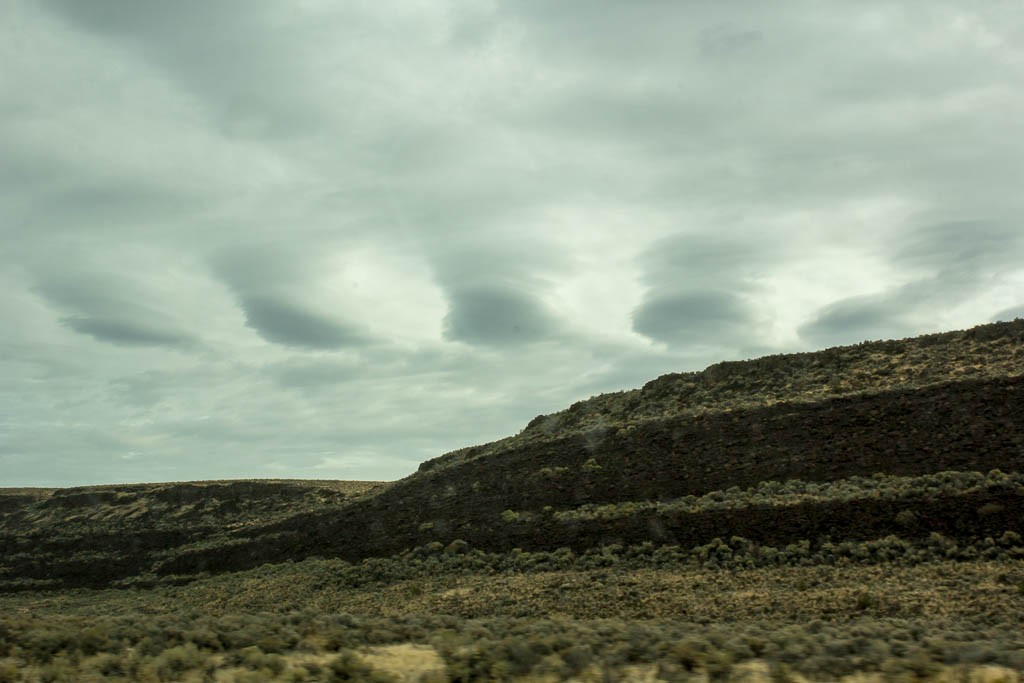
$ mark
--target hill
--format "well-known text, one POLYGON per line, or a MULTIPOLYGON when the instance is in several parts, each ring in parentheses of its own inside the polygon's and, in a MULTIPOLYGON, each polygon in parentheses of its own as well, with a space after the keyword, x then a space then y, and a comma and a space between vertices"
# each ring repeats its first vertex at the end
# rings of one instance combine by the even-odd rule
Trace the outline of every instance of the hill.
POLYGON ((457 541, 485 551, 585 549, 612 544, 658 543, 692 547, 735 535, 774 545, 827 536, 861 541, 893 533, 921 539, 934 532, 965 539, 1024 532, 1019 483, 979 485, 956 474, 944 495, 934 496, 932 475, 942 472, 1021 472, 1024 454, 1024 320, 956 332, 714 365, 701 372, 665 375, 636 390, 598 396, 530 422, 520 434, 494 443, 460 450, 424 463, 416 474, 389 485, 311 482, 223 482, 0 491, 0 552, 4 556, 0 587, 122 585, 140 577, 184 577, 317 556, 355 560, 457 541), (899 484, 880 485, 870 477, 898 477, 899 484), (727 506, 706 504, 708 497, 737 501, 727 506), (814 496, 793 492, 817 484, 814 496))
POLYGON ((441 455, 398 482, 236 481, 94 486, 65 489, 0 489, 0 680, 259 680, 788 681, 827 680, 1019 682, 1024 664, 1024 407, 1024 319, 954 332, 713 365, 701 372, 664 375, 635 390, 600 395, 530 421, 518 435, 441 455))

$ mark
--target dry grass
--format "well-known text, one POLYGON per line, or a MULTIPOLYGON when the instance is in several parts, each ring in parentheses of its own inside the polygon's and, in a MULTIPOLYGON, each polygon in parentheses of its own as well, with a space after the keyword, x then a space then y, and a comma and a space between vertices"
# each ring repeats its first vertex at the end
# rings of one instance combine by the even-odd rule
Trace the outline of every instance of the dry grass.
POLYGON ((1019 563, 941 563, 910 567, 794 567, 737 571, 719 570, 607 572, 553 572, 503 577, 477 576, 406 582, 348 593, 332 605, 349 611, 399 616, 410 613, 445 613, 469 618, 534 615, 563 615, 574 618, 616 618, 633 619, 672 618, 720 620, 735 619, 830 619, 867 614, 882 617, 916 617, 926 615, 948 622, 984 611, 1008 619, 1024 613, 1024 597, 1017 587, 999 578, 1024 569, 1019 563))
POLYGON ((362 660, 374 670, 382 671, 396 677, 400 683, 416 683, 428 675, 443 676, 445 669, 445 662, 432 646, 421 644, 405 643, 403 644, 371 648, 362 655, 362 660))
POLYGON ((261 570, 208 578, 186 585, 150 591, 122 590, 17 593, 0 596, 0 610, 37 614, 120 614, 141 608, 150 613, 173 613, 186 607, 212 614, 243 612, 280 612, 309 609, 324 613, 339 612, 398 617, 413 614, 450 614, 465 618, 562 615, 579 619, 612 618, 635 619, 679 618, 694 620, 767 619, 786 621, 831 620, 857 616, 888 618, 928 618, 950 623, 982 615, 996 621, 1012 621, 1024 613, 1024 561, 938 562, 912 566, 813 566, 733 570, 697 568, 542 572, 510 575, 448 575, 356 587, 324 585, 323 572, 308 572, 305 563, 286 565, 273 572, 261 570))

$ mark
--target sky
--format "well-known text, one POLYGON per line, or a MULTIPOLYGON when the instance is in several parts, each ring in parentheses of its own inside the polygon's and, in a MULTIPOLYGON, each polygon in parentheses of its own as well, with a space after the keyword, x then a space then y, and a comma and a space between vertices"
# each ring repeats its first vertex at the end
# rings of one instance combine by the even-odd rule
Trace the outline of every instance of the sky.
POLYGON ((238 478, 397 479, 440 453, 517 433, 535 416, 602 392, 634 388, 666 372, 698 370, 715 362, 962 328, 1024 315, 1024 15, 1018 2, 762 2, 394 0, 389 2, 292 0, 5 0, 0 6, 0 460, 0 487, 238 478))

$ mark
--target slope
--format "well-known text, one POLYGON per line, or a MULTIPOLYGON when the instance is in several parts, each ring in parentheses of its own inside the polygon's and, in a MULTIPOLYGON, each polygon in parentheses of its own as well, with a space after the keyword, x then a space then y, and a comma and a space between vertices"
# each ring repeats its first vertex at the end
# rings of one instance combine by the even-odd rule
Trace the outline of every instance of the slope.
MULTIPOLYGON (((0 582, 6 588, 180 581, 206 573, 246 569, 266 563, 320 556, 349 560, 396 555, 418 547, 463 546, 491 552, 569 548, 578 552, 606 545, 658 544, 693 547, 736 535, 770 546, 808 540, 867 540, 893 534, 912 540, 938 533, 967 542, 1024 531, 1021 509, 1024 491, 1018 476, 1024 456, 1024 320, 950 333, 713 365, 702 372, 665 375, 637 390, 599 396, 555 414, 534 419, 520 434, 494 443, 456 451, 423 464, 419 472, 392 485, 345 497, 320 496, 314 504, 292 490, 282 499, 255 487, 242 497, 254 513, 241 522, 206 507, 204 525, 188 521, 187 504, 130 525, 98 512, 80 492, 19 493, 3 507, 8 516, 0 542, 4 558, 0 582), (81 500, 85 506, 54 515, 54 500, 81 500)), ((103 505, 109 507, 130 491, 109 490, 103 505)))

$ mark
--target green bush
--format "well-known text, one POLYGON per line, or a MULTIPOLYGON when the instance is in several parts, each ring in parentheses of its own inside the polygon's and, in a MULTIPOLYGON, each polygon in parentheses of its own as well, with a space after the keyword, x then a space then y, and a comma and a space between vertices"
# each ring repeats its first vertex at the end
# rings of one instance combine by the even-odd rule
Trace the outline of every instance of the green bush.
POLYGON ((446 546, 444 552, 448 555, 461 555, 467 553, 469 550, 469 545, 466 541, 459 539, 455 539, 446 546))
POLYGON ((129 668, 128 663, 124 657, 118 654, 105 652, 96 656, 90 663, 91 668, 100 674, 108 678, 112 677, 125 676, 129 673, 129 668))
POLYGON ((501 513, 501 518, 503 522, 508 523, 514 523, 520 521, 521 517, 519 513, 510 509, 508 509, 501 513))
POLYGON ((333 682, 347 681, 373 683, 398 683, 396 678, 383 672, 376 671, 368 666, 352 651, 344 651, 339 656, 327 663, 326 670, 329 676, 328 681, 333 682))
POLYGON ((5 661, 0 663, 0 683, 18 683, 21 679, 21 677, 16 666, 13 662, 5 661))
POLYGON ((209 655, 200 651, 193 643, 166 649, 156 660, 156 672, 161 681, 177 681, 186 671, 204 669, 209 659, 209 655))
POLYGON ((39 672, 39 679, 40 683, 74 683, 78 680, 77 667, 63 653, 55 657, 48 663, 40 667, 39 672))

